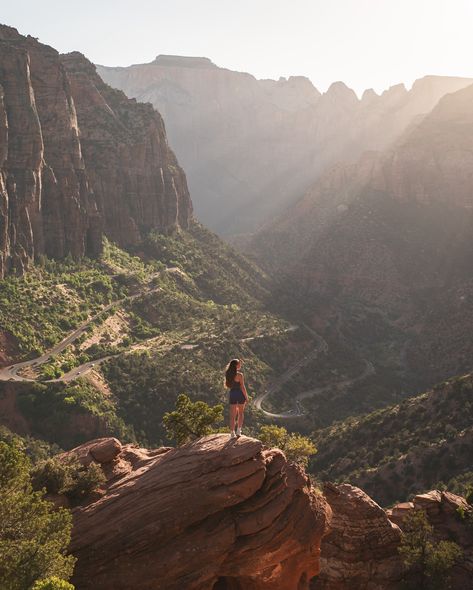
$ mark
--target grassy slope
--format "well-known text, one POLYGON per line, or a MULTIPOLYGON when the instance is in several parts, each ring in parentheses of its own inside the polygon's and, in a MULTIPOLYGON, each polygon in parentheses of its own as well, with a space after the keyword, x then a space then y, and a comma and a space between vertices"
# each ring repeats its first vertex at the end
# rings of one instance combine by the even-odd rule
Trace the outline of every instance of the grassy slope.
POLYGON ((222 369, 230 357, 245 356, 250 392, 254 393, 281 364, 282 350, 290 349, 284 361, 289 362, 297 355, 300 336, 284 332, 289 324, 267 311, 268 279, 260 270, 197 224, 173 237, 151 236, 137 257, 133 256, 107 243, 102 260, 59 263, 44 261, 24 277, 7 279, 1 287, 6 309, 0 319, 0 328, 15 335, 24 356, 32 356, 56 343, 72 330, 112 301, 125 299, 97 319, 86 334, 41 369, 41 377, 56 376, 76 365, 109 354, 122 353, 103 365, 104 384, 102 391, 91 383, 87 376, 71 384, 2 384, 0 394, 5 396, 5 388, 16 388, 18 409, 27 420, 32 433, 67 447, 89 438, 107 433, 152 444, 163 442, 164 434, 161 423, 163 413, 173 407, 178 393, 185 392, 194 398, 216 403, 226 398, 222 384, 222 369), (122 334, 109 339, 103 324, 120 316, 122 334), (256 343, 239 342, 242 338, 263 335, 268 346, 262 354, 256 343), (144 294, 132 299, 128 297, 140 291, 144 294), (181 348, 190 344, 198 344, 194 349, 181 348), (167 267, 174 267, 171 272, 163 271, 167 267))
POLYGON ((469 374, 442 383, 426 393, 407 399, 399 404, 373 412, 360 418, 351 418, 316 432, 314 436, 319 451, 312 463, 311 468, 319 478, 340 481, 348 481, 360 487, 383 505, 406 499, 409 495, 464 476, 473 470, 473 375, 469 374))

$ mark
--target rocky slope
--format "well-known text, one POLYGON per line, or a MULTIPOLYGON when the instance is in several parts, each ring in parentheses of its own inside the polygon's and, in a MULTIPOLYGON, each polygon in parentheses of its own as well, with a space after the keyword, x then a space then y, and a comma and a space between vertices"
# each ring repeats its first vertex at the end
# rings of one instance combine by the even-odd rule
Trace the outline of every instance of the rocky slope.
POLYGON ((380 334, 373 333, 373 317, 377 317, 392 346, 394 332, 401 333, 400 345, 392 356, 405 375, 410 375, 406 387, 431 385, 452 375, 470 370, 473 344, 469 328, 473 317, 473 295, 471 277, 473 262, 473 201, 471 189, 473 174, 472 148, 473 85, 443 98, 427 117, 407 131, 391 150, 379 153, 367 153, 354 165, 337 167, 328 173, 293 207, 261 231, 252 246, 263 261, 291 285, 295 283, 315 318, 317 302, 324 301, 342 316, 341 330, 357 348, 376 341, 380 334))
POLYGON ((141 105, 105 85, 97 75, 94 66, 78 53, 62 57, 52 48, 42 44, 32 37, 21 36, 15 29, 0 25, 0 278, 8 271, 22 272, 40 254, 60 258, 70 254, 76 258, 85 255, 94 257, 101 251, 103 233, 124 246, 136 244, 150 229, 168 231, 179 225, 187 226, 192 210, 185 177, 168 145, 161 117, 148 105, 141 105))
POLYGON ((351 418, 319 431, 314 435, 318 451, 312 462, 311 469, 323 480, 349 482, 362 488, 380 504, 387 505, 400 500, 407 500, 409 496, 422 490, 431 489, 441 482, 445 483, 472 470, 473 428, 473 376, 470 374, 444 383, 425 393, 408 399, 399 404, 361 417, 351 418))
MULTIPOLYGON (((472 572, 473 531, 459 517, 458 509, 471 510, 465 500, 453 494, 435 491, 416 496, 411 503, 399 505, 386 513, 360 489, 349 485, 326 485, 322 494, 311 487, 309 480, 300 468, 288 462, 280 450, 264 448, 259 440, 243 437, 235 441, 223 433, 205 437, 176 449, 166 447, 150 450, 122 444, 116 439, 108 438, 91 441, 62 455, 66 459, 72 456, 85 465, 95 462, 101 465, 107 482, 73 509, 74 527, 70 549, 78 559, 73 580, 77 589, 106 588, 213 590, 256 590, 270 588, 281 590, 400 590, 404 571, 398 552, 404 518, 409 511, 423 509, 434 529, 434 540, 453 539, 464 550, 464 558, 453 572, 456 589, 464 586, 472 572)), ((51 497, 54 502, 64 505, 64 497, 51 497)))
POLYGON ((455 91, 469 83, 468 79, 429 76, 417 81, 409 92, 401 83, 380 95, 367 90, 360 101, 353 91, 340 82, 335 83, 322 95, 306 78, 298 76, 276 80, 257 80, 251 75, 218 67, 208 59, 160 55, 153 62, 125 67, 98 67, 98 72, 107 83, 124 91, 128 96, 152 103, 164 116, 171 143, 187 173, 197 214, 202 221, 221 234, 248 233, 302 194, 328 165, 355 158, 366 149, 383 149, 396 139, 417 116, 429 112, 444 94, 455 91))
POLYGON ((178 449, 163 448, 152 451, 121 445, 114 438, 91 442, 72 452, 84 462, 96 461, 104 465, 108 481, 100 496, 74 509, 74 526, 71 550, 78 559, 73 581, 78 590, 90 588, 121 589, 254 590, 263 589, 291 590, 308 588, 309 580, 319 573, 320 545, 330 514, 327 504, 311 490, 308 478, 296 467, 288 463, 281 451, 264 449, 259 441, 245 437, 232 442, 228 435, 212 435, 178 449))

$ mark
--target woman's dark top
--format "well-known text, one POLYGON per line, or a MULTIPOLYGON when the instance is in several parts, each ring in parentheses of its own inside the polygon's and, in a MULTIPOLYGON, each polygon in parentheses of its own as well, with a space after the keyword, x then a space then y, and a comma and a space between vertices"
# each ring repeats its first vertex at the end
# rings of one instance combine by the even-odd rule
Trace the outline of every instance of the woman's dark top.
MULTIPOLYGON (((245 396, 241 387, 241 382, 237 381, 234 381, 230 389, 229 396, 229 403, 233 405, 234 404, 244 404, 247 400, 246 396, 245 396)), ((242 375, 241 373, 238 374, 242 375)))
MULTIPOLYGON (((231 384, 230 390, 240 390, 241 392, 241 382, 239 381, 234 380, 232 386, 231 384)), ((240 375, 241 375, 241 373, 237 373, 240 375)))

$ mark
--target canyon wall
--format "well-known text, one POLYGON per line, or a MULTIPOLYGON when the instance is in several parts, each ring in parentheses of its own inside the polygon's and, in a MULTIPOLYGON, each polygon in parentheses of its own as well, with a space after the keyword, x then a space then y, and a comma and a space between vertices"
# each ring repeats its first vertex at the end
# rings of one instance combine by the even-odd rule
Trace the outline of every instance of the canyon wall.
POLYGON ((442 96, 472 82, 468 79, 430 76, 417 80, 409 92, 402 84, 394 86, 379 96, 372 90, 364 92, 361 99, 342 82, 336 82, 322 95, 307 78, 296 76, 274 80, 258 80, 249 74, 218 67, 208 59, 160 55, 151 63, 120 67, 97 66, 98 72, 107 83, 142 101, 149 101, 163 114, 171 143, 187 173, 197 214, 201 221, 223 235, 248 234, 303 194, 325 169, 336 162, 355 160, 365 149, 385 149, 420 115, 428 113, 442 96))
POLYGON ((150 105, 141 105, 103 83, 88 60, 77 52, 63 57, 52 48, 38 42, 35 38, 22 36, 13 28, 0 25, 0 278, 10 271, 21 272, 41 254, 56 258, 89 256, 94 257, 100 253, 104 234, 123 246, 135 245, 151 228, 166 232, 180 225, 186 227, 192 214, 192 207, 184 175, 167 143, 163 121, 150 105))
MULTIPOLYGON (((471 85, 441 99, 433 111, 407 130, 391 149, 381 152, 367 152, 354 164, 336 166, 324 175, 299 202, 261 230, 249 248, 269 267, 305 295, 307 306, 323 299, 336 307, 345 320, 353 320, 356 302, 358 318, 368 310, 384 323, 384 329, 394 335, 391 342, 403 333, 398 362, 423 380, 423 387, 471 369, 472 342, 468 332, 473 316, 473 286, 471 272, 473 265, 473 157, 473 89, 471 85)), ((359 346, 362 327, 352 322, 351 330, 345 321, 342 329, 359 346)), ((379 338, 379 334, 370 336, 371 342, 379 338)))

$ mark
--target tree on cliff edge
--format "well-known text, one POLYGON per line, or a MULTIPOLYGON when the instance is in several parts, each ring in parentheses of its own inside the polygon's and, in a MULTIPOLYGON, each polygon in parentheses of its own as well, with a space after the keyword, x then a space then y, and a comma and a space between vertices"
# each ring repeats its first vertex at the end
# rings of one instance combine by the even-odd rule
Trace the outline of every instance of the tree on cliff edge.
POLYGON ((288 460, 292 461, 306 467, 309 459, 312 455, 316 454, 317 450, 312 441, 307 437, 302 436, 298 433, 290 433, 283 427, 279 427, 275 425, 265 425, 260 428, 259 436, 260 440, 267 446, 280 448, 285 454, 288 460))
POLYGON ((429 524, 425 512, 421 510, 416 510, 407 515, 403 524, 403 535, 399 551, 408 572, 405 579, 406 587, 414 590, 445 590, 450 588, 450 569, 462 558, 462 550, 456 543, 448 541, 435 542, 432 537, 433 527, 429 524))
POLYGON ((220 404, 212 407, 202 401, 192 402, 190 398, 184 394, 180 394, 176 402, 176 410, 166 413, 163 418, 163 423, 166 429, 168 438, 175 441, 179 446, 189 441, 215 432, 217 426, 223 419, 223 406, 220 404))
POLYGON ((30 466, 28 459, 17 447, 0 441, 0 589, 5 590, 29 590, 35 582, 49 576, 57 576, 62 579, 68 579, 72 573, 76 558, 65 554, 70 541, 72 522, 70 511, 63 509, 57 510, 52 503, 43 498, 43 492, 34 492, 32 489, 29 470, 30 466))

